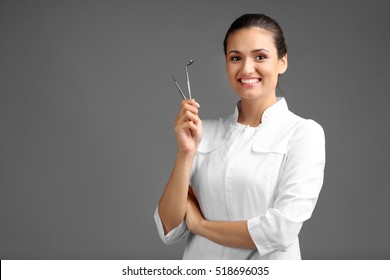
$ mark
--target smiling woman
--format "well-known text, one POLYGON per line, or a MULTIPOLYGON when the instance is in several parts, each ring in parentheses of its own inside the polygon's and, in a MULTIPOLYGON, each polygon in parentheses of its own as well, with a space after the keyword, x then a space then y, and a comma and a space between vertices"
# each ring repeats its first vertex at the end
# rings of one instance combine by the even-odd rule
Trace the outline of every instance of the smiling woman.
MULTIPOLYGON (((241 97, 241 108, 248 106, 248 102, 251 107, 255 104, 256 110, 259 114, 276 101, 276 87, 278 79, 278 75, 283 74, 287 68, 287 53, 280 58, 278 56, 278 51, 275 46, 272 32, 258 27, 245 27, 230 33, 226 48, 226 65, 228 77, 231 84, 236 93, 241 97), (262 107, 264 110, 257 110, 262 107)), ((259 125, 261 119, 259 115, 254 115, 254 120, 246 120, 242 113, 238 122, 245 124, 247 123, 255 126, 259 125)))
POLYGON ((277 78, 287 70, 287 50, 281 28, 276 21, 262 14, 246 14, 235 20, 227 32, 224 42, 227 74, 232 87, 240 99, 233 114, 225 118, 201 121, 198 114, 200 106, 194 99, 184 100, 175 122, 175 134, 178 147, 175 164, 171 175, 155 212, 155 220, 160 236, 164 243, 171 244, 188 237, 183 259, 301 259, 298 236, 304 221, 310 218, 322 186, 325 162, 325 139, 322 127, 314 121, 301 118, 289 111, 286 100, 276 96, 277 78))

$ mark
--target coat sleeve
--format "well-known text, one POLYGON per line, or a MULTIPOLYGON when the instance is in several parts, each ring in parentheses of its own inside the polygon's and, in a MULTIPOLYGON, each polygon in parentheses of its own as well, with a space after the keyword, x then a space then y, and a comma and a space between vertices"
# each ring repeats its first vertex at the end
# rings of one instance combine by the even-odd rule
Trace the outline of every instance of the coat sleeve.
POLYGON ((297 238, 304 221, 310 218, 318 198, 323 182, 325 162, 325 138, 323 130, 321 126, 312 120, 304 120, 297 128, 291 140, 286 156, 285 164, 279 176, 276 196, 274 205, 266 211, 265 215, 254 217, 248 220, 247 224, 249 232, 259 252, 262 256, 275 251, 285 251, 297 238))
POLYGON ((169 245, 174 244, 180 241, 186 237, 187 237, 189 232, 186 225, 184 220, 182 221, 180 225, 173 229, 165 235, 161 219, 158 212, 158 206, 154 214, 154 219, 157 227, 158 233, 160 237, 164 244, 169 245))

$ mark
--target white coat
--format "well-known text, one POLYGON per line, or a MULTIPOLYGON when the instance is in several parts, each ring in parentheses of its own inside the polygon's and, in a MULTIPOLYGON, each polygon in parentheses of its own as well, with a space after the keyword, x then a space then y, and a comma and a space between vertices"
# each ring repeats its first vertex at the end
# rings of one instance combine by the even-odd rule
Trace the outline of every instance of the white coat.
POLYGON ((301 118, 290 111, 284 98, 278 98, 277 102, 270 107, 263 113, 261 124, 257 127, 246 126, 237 122, 238 112, 237 107, 235 113, 227 118, 203 121, 203 136, 193 163, 190 182, 205 219, 212 221, 246 221, 249 233, 257 248, 256 250, 235 248, 220 245, 203 237, 189 233, 184 221, 165 236, 157 208, 155 214, 155 220, 159 234, 164 243, 169 244, 175 243, 188 236, 183 259, 301 259, 298 237, 303 222, 310 218, 322 187, 325 162, 325 139, 322 127, 314 121, 301 118))

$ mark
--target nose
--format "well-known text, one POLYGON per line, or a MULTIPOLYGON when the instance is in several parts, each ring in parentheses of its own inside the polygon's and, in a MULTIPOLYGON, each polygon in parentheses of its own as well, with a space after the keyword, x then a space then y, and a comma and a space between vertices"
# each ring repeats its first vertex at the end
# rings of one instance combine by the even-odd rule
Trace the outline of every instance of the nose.
POLYGON ((255 71, 254 62, 250 59, 246 59, 243 61, 242 68, 242 73, 245 75, 251 74, 255 71))

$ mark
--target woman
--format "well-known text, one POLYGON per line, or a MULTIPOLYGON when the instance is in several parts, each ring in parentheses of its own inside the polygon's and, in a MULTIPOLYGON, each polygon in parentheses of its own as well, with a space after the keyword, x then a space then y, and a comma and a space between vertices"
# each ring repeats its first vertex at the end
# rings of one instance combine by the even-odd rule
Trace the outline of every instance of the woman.
POLYGON ((325 161, 325 139, 321 126, 312 120, 306 120, 289 111, 285 99, 276 97, 277 78, 287 70, 287 51, 282 30, 276 21, 262 14, 246 14, 235 20, 227 32, 224 42, 227 74, 234 90, 240 98, 234 114, 226 118, 202 121, 198 115, 199 105, 194 99, 181 102, 181 109, 175 121, 175 132, 178 148, 173 170, 155 213, 155 220, 161 238, 167 245, 188 237, 183 259, 301 259, 298 235, 304 221, 310 218, 322 186, 325 161))

